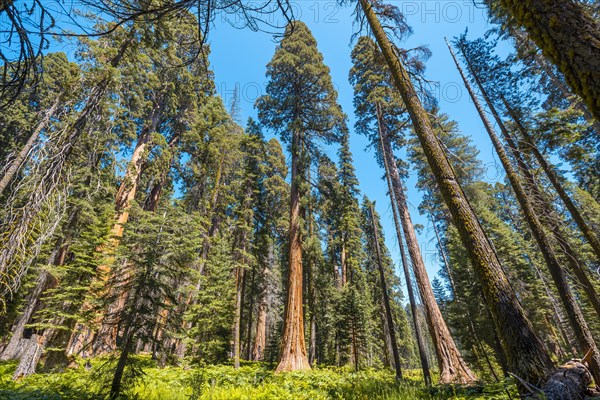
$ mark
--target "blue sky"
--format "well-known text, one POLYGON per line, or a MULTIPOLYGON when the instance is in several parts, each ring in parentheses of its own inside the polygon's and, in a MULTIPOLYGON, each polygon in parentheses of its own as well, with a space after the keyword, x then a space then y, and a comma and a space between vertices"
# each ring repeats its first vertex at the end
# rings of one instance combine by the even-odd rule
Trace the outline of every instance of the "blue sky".
MULTIPOLYGON (((487 21, 484 9, 477 8, 472 0, 397 1, 391 2, 402 10, 414 32, 402 45, 406 49, 426 44, 433 53, 427 64, 426 78, 435 82, 434 91, 442 111, 458 122, 462 131, 471 137, 480 152, 480 158, 486 167, 487 180, 496 181, 503 176, 496 162, 491 143, 456 70, 444 41, 445 35, 448 39, 463 33, 468 26, 470 39, 479 37, 492 27, 487 21)), ((225 19, 217 18, 214 29, 210 32, 211 61, 218 93, 229 103, 237 84, 243 121, 250 116, 256 118, 256 111, 253 107, 256 98, 263 94, 266 83, 265 73, 267 64, 273 55, 277 42, 272 34, 233 28, 225 19)), ((351 63, 350 55, 353 44, 349 42, 355 29, 352 22, 353 7, 339 7, 335 1, 292 1, 296 18, 306 23, 315 37, 326 64, 330 67, 333 82, 337 89, 341 106, 350 119, 350 127, 355 121, 352 102, 353 90, 347 79, 351 63)), ((362 136, 352 133, 350 142, 361 191, 376 202, 376 208, 382 219, 387 245, 396 263, 396 271, 400 272, 398 248, 385 182, 380 179, 383 173, 374 160, 373 150, 366 148, 367 142, 362 136)), ((421 195, 415 187, 415 178, 410 176, 407 183, 409 200, 413 221, 426 227, 419 236, 422 251, 431 280, 439 269, 433 232, 428 229, 427 217, 419 215, 416 208, 421 200, 421 195)), ((328 153, 335 159, 335 148, 328 153)), ((275 22, 282 22, 280 17, 275 17, 275 22)))

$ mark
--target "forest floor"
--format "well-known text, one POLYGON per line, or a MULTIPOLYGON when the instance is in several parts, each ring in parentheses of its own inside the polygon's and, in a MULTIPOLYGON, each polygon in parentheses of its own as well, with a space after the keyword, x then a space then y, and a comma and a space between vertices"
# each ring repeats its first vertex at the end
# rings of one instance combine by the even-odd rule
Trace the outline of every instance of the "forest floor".
MULTIPOLYGON (((405 379, 397 385, 391 372, 378 370, 354 371, 342 368, 320 368, 304 373, 274 374, 271 364, 247 363, 237 370, 225 365, 186 368, 178 367, 157 368, 149 359, 137 359, 138 367, 143 367, 143 374, 128 385, 124 399, 154 400, 207 399, 213 400, 258 399, 322 400, 329 399, 368 400, 434 400, 441 399, 470 400, 498 400, 511 399, 507 394, 510 390, 513 399, 518 398, 513 386, 503 383, 470 387, 442 386, 426 388, 419 376, 419 371, 404 371, 405 379)), ((94 360, 86 365, 85 359, 76 364, 62 372, 39 373, 15 382, 11 379, 17 363, 11 362, 0 363, 0 399, 21 400, 101 400, 110 382, 110 360, 94 360)))

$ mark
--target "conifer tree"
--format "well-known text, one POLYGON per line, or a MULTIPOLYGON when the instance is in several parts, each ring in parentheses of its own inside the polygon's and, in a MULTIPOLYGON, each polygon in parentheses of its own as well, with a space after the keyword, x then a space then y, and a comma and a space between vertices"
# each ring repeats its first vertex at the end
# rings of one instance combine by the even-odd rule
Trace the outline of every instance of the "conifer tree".
POLYGON ((267 88, 267 94, 258 100, 257 105, 261 122, 264 126, 282 135, 283 141, 289 144, 292 156, 291 175, 291 194, 289 240, 289 278, 283 341, 283 349, 278 371, 305 370, 310 368, 308 361, 304 336, 304 327, 302 307, 302 248, 301 199, 306 192, 304 188, 310 153, 313 149, 315 140, 320 139, 329 142, 334 141, 342 118, 339 108, 336 102, 337 95, 331 82, 328 69, 323 63, 322 55, 318 52, 315 40, 306 26, 300 22, 294 22, 287 26, 285 35, 267 68, 267 75, 270 79, 267 88))
POLYGON ((360 4, 366 20, 372 31, 387 63, 395 85, 401 95, 413 123, 415 131, 447 205, 482 284, 484 296, 489 307, 511 366, 517 374, 527 380, 536 381, 546 376, 553 366, 545 348, 527 318, 512 289, 490 242, 478 221, 475 213, 464 193, 440 144, 434 134, 432 126, 412 84, 407 71, 398 58, 390 39, 386 34, 379 20, 373 3, 367 0, 361 0, 360 4))
POLYGON ((468 82, 449 44, 448 45, 466 87, 473 101, 496 150, 530 229, 545 260, 547 266, 553 279, 580 347, 591 354, 590 358, 591 372, 596 380, 600 380, 600 353, 585 319, 573 295, 572 290, 569 286, 565 272, 554 251, 547 235, 533 207, 530 199, 524 190, 521 181, 513 167, 503 146, 486 116, 484 111, 468 82))
MULTIPOLYGON (((100 249, 106 259, 106 266, 102 266, 100 272, 106 280, 110 275, 112 266, 112 255, 119 243, 129 217, 129 208, 133 205, 141 185, 144 171, 148 173, 153 163, 160 159, 160 148, 174 147, 179 141, 180 136, 194 124, 198 108, 204 103, 212 88, 209 74, 204 63, 199 60, 188 62, 188 43, 193 43, 197 33, 194 16, 187 15, 188 19, 164 20, 154 30, 150 25, 144 31, 139 27, 142 44, 139 49, 146 55, 141 62, 136 62, 127 66, 129 70, 122 73, 124 83, 137 79, 141 67, 146 71, 144 85, 126 85, 127 90, 122 96, 126 112, 118 116, 124 136, 133 135, 136 141, 129 161, 115 197, 115 222, 111 231, 111 239, 100 249)), ((116 345, 119 321, 115 321, 111 316, 107 316, 102 322, 93 345, 93 353, 103 353, 112 351, 116 345)), ((109 313, 118 314, 127 294, 123 293, 115 298, 115 303, 109 306, 109 313)), ((157 187, 150 201, 145 204, 150 209, 157 207, 162 189, 157 187)), ((115 290, 109 286, 106 290, 115 290)))
MULTIPOLYGON (((123 263, 119 263, 120 274, 116 274, 111 283, 112 287, 123 286, 118 290, 107 293, 107 304, 114 303, 114 292, 118 297, 125 293, 127 297, 123 308, 119 309, 122 333, 119 349, 119 353, 108 398, 117 399, 121 392, 126 369, 129 368, 129 375, 135 373, 131 357, 136 348, 154 340, 155 317, 161 309, 170 309, 176 307, 178 299, 172 288, 173 283, 179 281, 189 272, 188 267, 198 255, 196 251, 200 242, 200 230, 196 229, 198 223, 193 214, 178 214, 179 210, 166 208, 163 212, 153 213, 140 210, 135 222, 120 250, 123 263)), ((167 322, 177 327, 177 322, 173 316, 167 322)))
MULTIPOLYGON (((256 325, 253 345, 248 347, 252 360, 264 360, 267 349, 268 336, 275 337, 276 332, 269 332, 269 327, 274 325, 273 316, 278 298, 278 280, 276 276, 279 264, 277 255, 282 249, 288 227, 286 213, 287 204, 286 200, 289 196, 289 186, 285 180, 287 173, 287 168, 282 148, 277 139, 272 139, 263 144, 264 158, 261 165, 261 177, 258 189, 257 210, 255 214, 256 237, 254 249, 257 264, 256 285, 256 325)), ((258 123, 249 120, 247 131, 250 134, 260 135, 258 123)), ((252 334, 248 332, 248 343, 250 343, 252 334)), ((248 326, 252 329, 251 320, 248 326)))
POLYGON ((580 2, 573 0, 564 1, 552 0, 531 0, 525 1, 499 0, 496 4, 500 11, 511 18, 510 23, 515 23, 525 28, 531 38, 542 51, 544 56, 554 63, 564 75, 567 82, 571 87, 585 102, 596 119, 600 119, 600 70, 598 62, 600 58, 600 29, 597 23, 580 2))
POLYGON ((107 55, 93 67, 94 71, 91 78, 91 89, 87 91, 76 113, 65 120, 50 145, 43 148, 46 156, 37 158, 37 164, 31 168, 37 173, 30 174, 28 184, 23 186, 25 190, 30 189, 30 196, 25 205, 5 216, 8 228, 0 250, 0 271, 2 275, 3 294, 8 293, 19 287, 21 278, 25 273, 41 246, 57 227, 56 221, 43 221, 45 206, 54 200, 67 190, 66 185, 67 177, 65 169, 69 159, 81 138, 93 128, 88 125, 93 118, 98 116, 108 93, 113 89, 117 68, 126 56, 127 52, 134 40, 135 28, 128 27, 114 31, 118 44, 117 51, 107 55), (31 248, 25 245, 32 237, 32 230, 41 223, 47 225, 42 228, 44 234, 35 239, 40 243, 31 248))
POLYGON ((401 100, 386 81, 389 77, 389 73, 374 42, 364 36, 353 53, 355 66, 351 72, 351 80, 355 85, 355 104, 361 119, 358 127, 360 132, 370 138, 379 147, 379 159, 391 179, 390 199, 397 208, 405 237, 416 280, 422 300, 425 306, 427 321, 436 351, 440 368, 440 381, 445 382, 466 382, 473 381, 475 377, 464 362, 452 338, 433 295, 415 234, 396 161, 392 151, 392 141, 402 142, 402 117, 405 112, 401 100))

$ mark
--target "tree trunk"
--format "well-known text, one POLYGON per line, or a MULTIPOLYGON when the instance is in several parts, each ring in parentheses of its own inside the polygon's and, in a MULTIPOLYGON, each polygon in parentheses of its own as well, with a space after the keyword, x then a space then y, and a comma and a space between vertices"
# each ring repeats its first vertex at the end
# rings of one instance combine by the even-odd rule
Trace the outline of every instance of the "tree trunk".
POLYGON ((390 358, 393 352, 389 333, 389 328, 387 324, 387 320, 384 303, 383 292, 379 304, 380 308, 381 319, 382 331, 382 339, 384 344, 382 354, 383 352, 383 366, 386 368, 395 369, 392 361, 390 358))
MULTIPOLYGON (((424 340, 418 318, 418 314, 417 305, 411 280, 411 277, 408 266, 408 262, 405 251, 405 247, 403 242, 397 206, 391 180, 391 175, 389 171, 388 164, 382 156, 390 199, 398 243, 401 257, 401 261, 405 278, 415 333, 424 380, 427 386, 432 385, 432 380, 429 363, 426 352, 424 340)), ((380 133, 380 143, 383 149, 382 135, 380 133)))
POLYGON ((252 353, 252 329, 253 321, 254 305, 254 301, 256 293, 256 266, 254 263, 251 270, 250 291, 250 300, 248 308, 248 322, 246 332, 246 359, 251 361, 252 353))
POLYGON ((482 285, 484 297, 493 315, 497 330, 501 334, 505 352, 509 358, 509 362, 515 373, 527 380, 536 382, 547 374, 554 366, 543 344, 535 333, 520 304, 503 270, 499 260, 460 185, 428 118, 427 113, 420 102, 407 72, 396 55, 392 45, 383 29, 369 0, 359 0, 366 17, 391 72, 395 85, 402 97, 410 115, 414 128, 444 199, 482 285))
POLYGON ((554 166, 550 164, 536 146, 533 139, 522 123, 516 112, 508 103, 504 97, 501 98, 509 114, 515 123, 516 127, 522 138, 522 142, 531 152, 544 171, 549 180, 580 230, 594 251, 597 260, 600 260, 600 241, 579 210, 563 186, 557 172, 555 170, 554 166))
POLYGON ((126 341, 119 357, 113 378, 110 391, 109 398, 110 400, 114 400, 118 399, 121 391, 122 380, 127 362, 129 355, 132 338, 127 333, 126 341))
POLYGON ((402 379, 402 374, 399 354, 393 317, 391 309, 389 296, 381 254, 378 231, 379 228, 375 220, 375 216, 373 206, 373 202, 370 205, 370 214, 374 237, 373 237, 380 279, 380 284, 383 296, 386 317, 389 333, 393 359, 395 369, 396 379, 402 379))
POLYGON ((34 334, 27 342, 23 349, 23 352, 20 358, 20 361, 13 376, 13 380, 16 380, 34 373, 43 350, 43 337, 36 334, 34 334))
POLYGON ((556 370, 548 379, 541 389, 545 400, 562 400, 579 399, 588 398, 583 395, 587 392, 589 386, 592 382, 592 377, 587 368, 583 363, 576 361, 569 361, 556 370))
POLYGON ((266 344, 267 318, 267 305, 266 298, 261 298, 261 299, 258 305, 258 312, 256 326, 256 332, 252 354, 252 360, 256 361, 260 361, 264 360, 264 352, 266 344))
POLYGON ((302 290, 302 242, 300 216, 301 198, 300 187, 302 183, 303 172, 300 167, 302 153, 300 153, 302 136, 296 129, 292 135, 291 202, 290 213, 289 240, 289 267, 288 290, 283 333, 281 358, 277 368, 277 372, 304 370, 310 369, 306 350, 304 332, 302 290))
POLYGON ((347 256, 346 251, 345 242, 343 239, 342 243, 340 255, 341 265, 341 285, 342 287, 346 285, 347 283, 347 256))
POLYGON ((244 267, 238 266, 236 270, 236 293, 234 325, 233 334, 233 358, 234 368, 237 369, 240 367, 240 339, 241 325, 242 303, 243 291, 244 271, 244 267))
POLYGON ((542 51, 545 57, 554 63, 563 74, 567 82, 576 94, 580 95, 596 119, 600 121, 600 31, 598 23, 584 11, 580 3, 573 0, 500 0, 499 4, 513 17, 518 24, 526 29, 530 37, 542 51))
POLYGON ((377 107, 380 138, 382 145, 382 156, 387 166, 402 228, 404 233, 417 285, 424 307, 430 332, 436 352, 440 373, 440 383, 459 383, 466 384, 475 382, 477 378, 465 363, 456 345, 444 320, 433 293, 422 257, 408 208, 404 190, 392 151, 390 139, 383 124, 378 104, 377 107))
POLYGON ((559 262, 547 236, 534 210, 528 195, 526 194, 502 144, 498 138, 482 107, 474 93, 455 56, 449 44, 448 45, 458 70, 483 122, 514 191, 528 225, 544 258, 556 286, 561 299, 581 350, 593 352, 590 362, 591 371, 596 381, 600 382, 600 354, 590 330, 568 284, 566 275, 559 262))
POLYGON ((0 197, 5 189, 19 170, 21 166, 25 161, 34 145, 37 141, 41 133, 48 125, 51 119, 54 115, 58 107, 62 93, 58 93, 54 102, 46 111, 44 115, 27 141, 20 150, 4 169, 4 174, 0 180, 0 197))

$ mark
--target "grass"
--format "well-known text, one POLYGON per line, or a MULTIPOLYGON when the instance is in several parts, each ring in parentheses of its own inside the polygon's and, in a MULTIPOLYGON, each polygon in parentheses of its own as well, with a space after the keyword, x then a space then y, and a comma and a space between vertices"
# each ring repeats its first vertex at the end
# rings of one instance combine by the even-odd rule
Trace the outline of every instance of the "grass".
MULTIPOLYGON (((127 386, 124 399, 155 400, 266 400, 275 399, 308 400, 344 399, 351 400, 424 400, 452 399, 457 400, 500 400, 509 399, 506 390, 512 391, 513 398, 517 398, 513 386, 507 383, 469 387, 447 386, 425 387, 416 371, 405 371, 405 379, 397 384, 391 371, 369 370, 356 372, 342 368, 316 368, 309 372, 276 374, 267 366, 259 363, 246 363, 238 371, 227 365, 185 368, 179 367, 156 368, 149 359, 137 360, 145 365, 143 377, 127 386)), ((11 380, 16 364, 12 362, 0 363, 0 400, 96 400, 101 399, 111 376, 104 360, 93 360, 90 368, 84 368, 85 360, 62 372, 36 374, 16 382, 11 380)))

